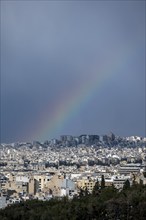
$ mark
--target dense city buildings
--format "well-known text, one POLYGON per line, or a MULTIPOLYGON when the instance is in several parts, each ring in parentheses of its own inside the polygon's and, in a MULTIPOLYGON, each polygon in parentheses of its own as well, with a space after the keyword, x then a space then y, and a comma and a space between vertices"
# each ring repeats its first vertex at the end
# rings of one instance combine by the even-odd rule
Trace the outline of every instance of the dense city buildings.
POLYGON ((102 185, 103 177, 105 186, 113 186, 121 191, 127 179, 131 185, 137 183, 146 184, 146 138, 139 137, 135 136, 122 138, 111 133, 108 135, 82 135, 74 137, 70 135, 62 135, 59 140, 55 139, 42 143, 35 141, 32 143, 16 143, 6 144, 2 143, 0 146, 0 208, 3 208, 8 205, 31 199, 46 200, 55 197, 59 198, 65 196, 72 198, 80 193, 81 189, 92 193, 97 180, 100 188, 102 185))

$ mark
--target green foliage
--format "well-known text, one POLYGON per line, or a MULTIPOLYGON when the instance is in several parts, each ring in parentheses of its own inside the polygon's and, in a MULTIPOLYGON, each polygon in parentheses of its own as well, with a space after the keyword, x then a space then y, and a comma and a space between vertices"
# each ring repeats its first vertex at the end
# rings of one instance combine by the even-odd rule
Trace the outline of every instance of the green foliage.
POLYGON ((130 188, 130 183, 128 179, 127 179, 124 184, 123 189, 124 190, 126 190, 130 188))
POLYGON ((27 201, 16 205, 12 205, 4 209, 0 210, 0 220, 97 220, 113 220, 117 219, 124 220, 126 219, 137 220, 137 219, 142 220, 146 219, 146 186, 142 185, 137 185, 125 189, 120 192, 115 189, 114 186, 110 187, 105 187, 101 190, 98 190, 98 196, 95 194, 88 194, 85 190, 81 191, 81 195, 70 200, 67 196, 61 199, 52 199, 46 202, 35 200, 27 201))
POLYGON ((105 186, 105 182, 104 175, 102 175, 101 178, 101 188, 102 190, 105 186))
POLYGON ((94 195, 98 195, 99 193, 99 183, 98 178, 93 189, 92 195, 93 194, 94 195))

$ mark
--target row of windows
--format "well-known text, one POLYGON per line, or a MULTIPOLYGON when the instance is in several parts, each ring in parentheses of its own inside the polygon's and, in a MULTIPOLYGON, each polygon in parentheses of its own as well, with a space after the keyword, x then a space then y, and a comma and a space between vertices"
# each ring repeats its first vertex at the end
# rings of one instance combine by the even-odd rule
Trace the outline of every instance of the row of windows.
POLYGON ((85 183, 85 185, 93 185, 93 183, 85 183))

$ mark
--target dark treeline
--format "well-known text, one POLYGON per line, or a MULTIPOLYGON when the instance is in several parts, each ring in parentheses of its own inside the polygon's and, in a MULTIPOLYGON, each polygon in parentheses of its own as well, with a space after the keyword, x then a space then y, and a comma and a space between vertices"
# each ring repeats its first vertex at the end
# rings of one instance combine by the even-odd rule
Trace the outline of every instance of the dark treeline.
POLYGON ((60 220, 107 220, 146 220, 146 186, 140 185, 135 185, 131 187, 127 184, 121 192, 119 192, 113 187, 104 187, 104 181, 103 186, 100 190, 97 183, 92 194, 89 194, 87 190, 81 190, 78 196, 70 200, 66 197, 59 199, 55 198, 45 202, 36 200, 31 200, 18 204, 12 205, 0 211, 0 219, 3 220, 60 220))

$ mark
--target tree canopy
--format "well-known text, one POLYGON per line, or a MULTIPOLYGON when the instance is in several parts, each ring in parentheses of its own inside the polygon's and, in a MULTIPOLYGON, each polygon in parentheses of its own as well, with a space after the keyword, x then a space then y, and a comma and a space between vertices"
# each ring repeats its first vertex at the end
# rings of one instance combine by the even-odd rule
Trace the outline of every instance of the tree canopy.
POLYGON ((12 205, 4 209, 0 210, 0 219, 3 220, 64 220, 97 220, 111 220, 118 219, 123 220, 127 219, 138 220, 136 219, 142 220, 146 220, 146 186, 136 184, 138 185, 132 187, 128 187, 120 192, 113 187, 105 187, 96 194, 82 193, 82 195, 69 200, 67 196, 61 199, 54 198, 48 201, 28 200, 30 201, 22 202, 19 204, 12 205))

